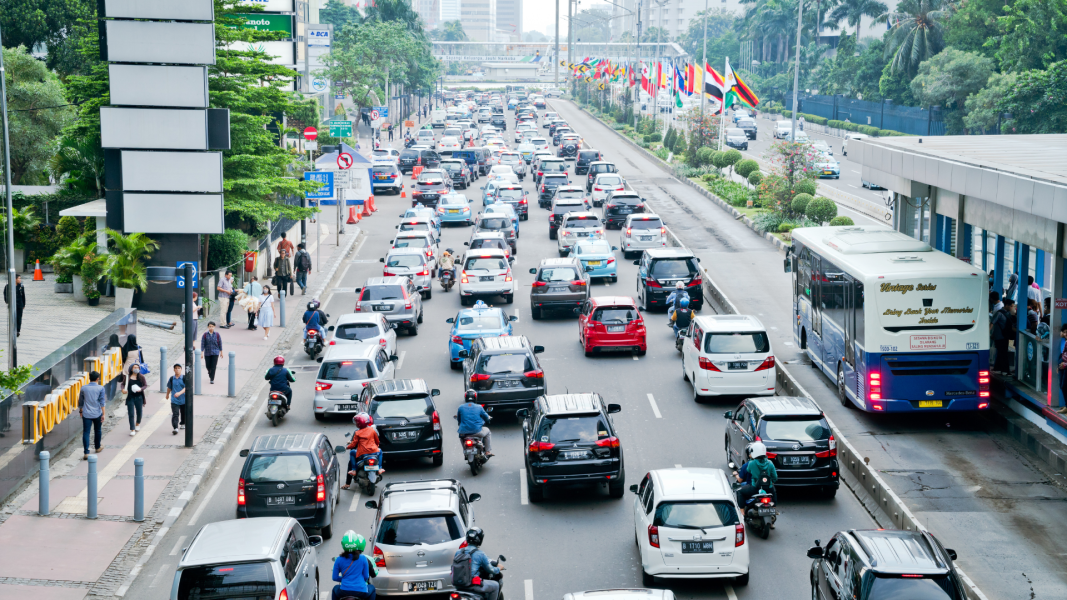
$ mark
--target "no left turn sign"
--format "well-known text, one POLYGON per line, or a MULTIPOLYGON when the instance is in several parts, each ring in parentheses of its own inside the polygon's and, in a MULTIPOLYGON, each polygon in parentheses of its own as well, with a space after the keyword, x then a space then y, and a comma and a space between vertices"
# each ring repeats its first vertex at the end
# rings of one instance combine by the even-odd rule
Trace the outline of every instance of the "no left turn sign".
POLYGON ((354 162, 353 158, 351 154, 344 152, 340 152, 336 161, 339 169, 344 170, 351 168, 354 162))

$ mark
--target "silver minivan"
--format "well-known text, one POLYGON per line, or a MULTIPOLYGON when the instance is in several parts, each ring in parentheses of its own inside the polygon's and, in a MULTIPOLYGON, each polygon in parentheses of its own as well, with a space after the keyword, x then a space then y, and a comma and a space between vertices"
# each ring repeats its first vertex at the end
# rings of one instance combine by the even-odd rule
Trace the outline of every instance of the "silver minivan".
POLYGON ((380 262, 384 263, 383 276, 401 276, 409 278, 414 284, 424 299, 429 299, 432 294, 432 275, 434 268, 427 258, 426 248, 395 248, 390 250, 386 257, 380 258, 380 262))
POLYGON ((358 297, 353 312, 362 313, 383 313, 390 323, 407 330, 410 335, 418 335, 418 326, 423 320, 422 297, 411 280, 406 277, 376 277, 368 278, 364 286, 354 290, 358 297))
POLYGON ((629 214, 621 228, 619 248, 622 250, 624 257, 629 258, 633 255, 639 255, 645 249, 666 247, 668 243, 666 229, 661 219, 658 215, 650 213, 629 214))
POLYGON ((358 406, 353 399, 354 395, 358 397, 366 386, 373 381, 394 379, 395 373, 395 364, 398 360, 397 355, 387 355, 384 349, 377 344, 355 344, 357 345, 328 346, 325 353, 315 360, 321 363, 315 381, 314 412, 316 420, 324 420, 327 416, 340 415, 355 415, 358 411, 358 406))
POLYGON ((169 600, 186 600, 227 597, 237 589, 259 598, 285 597, 291 600, 318 600, 319 594, 317 587, 321 578, 317 565, 317 548, 323 541, 321 536, 308 536, 297 520, 287 517, 263 517, 212 522, 203 526, 184 550, 176 571, 169 600))

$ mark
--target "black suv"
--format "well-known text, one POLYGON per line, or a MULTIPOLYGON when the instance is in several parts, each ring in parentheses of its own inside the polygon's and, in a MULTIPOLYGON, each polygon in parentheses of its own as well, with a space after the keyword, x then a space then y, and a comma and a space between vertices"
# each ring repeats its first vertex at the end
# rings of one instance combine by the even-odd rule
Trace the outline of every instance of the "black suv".
POLYGON ((506 203, 511 205, 521 220, 528 220, 529 214, 527 194, 520 185, 510 184, 512 185, 503 185, 496 189, 496 201, 506 203))
POLYGON ((418 181, 413 184, 412 199, 411 199, 413 208, 418 203, 431 208, 435 208, 441 196, 445 195, 451 190, 451 186, 442 177, 418 181))
POLYGON ((813 600, 826 600, 848 598, 858 600, 901 598, 929 600, 965 600, 969 597, 960 574, 955 568, 956 552, 951 549, 945 549, 935 537, 927 531, 881 530, 850 530, 837 533, 823 549, 817 539, 814 546, 808 550, 807 556, 813 559, 810 574, 813 600))
POLYGON ((507 127, 507 121, 504 114, 492 114, 489 124, 502 131, 506 131, 507 127))
POLYGON ((543 346, 533 346, 525 336, 502 336, 498 337, 477 338, 473 340, 470 350, 461 350, 458 357, 463 358, 464 390, 475 390, 478 394, 478 404, 499 409, 517 409, 531 406, 534 400, 546 392, 545 374, 536 356, 544 351, 543 346))
POLYGON ((353 400, 358 400, 358 411, 366 413, 372 417, 379 436, 381 452, 388 458, 432 458, 434 467, 443 465, 441 422, 433 397, 440 395, 439 389, 429 389, 424 379, 395 379, 370 382, 359 395, 353 395, 353 400))
MULTIPOLYGON (((593 183, 597 175, 603 173, 618 173, 618 169, 613 163, 604 161, 597 161, 589 164, 586 168, 587 177, 586 186, 586 192, 592 192, 593 183)), ((580 165, 581 156, 577 165, 580 165)))
POLYGON ((607 483, 610 496, 617 499, 623 497, 625 490, 625 471, 621 444, 610 415, 621 411, 621 404, 607 404, 598 393, 579 393, 575 394, 541 396, 535 400, 531 408, 517 411, 516 416, 522 420, 529 502, 541 502, 548 486, 581 483, 607 483))
POLYGON ((699 260, 692 252, 683 248, 645 249, 641 259, 634 261, 639 268, 637 284, 639 300, 644 310, 648 311, 655 307, 665 307, 667 298, 678 282, 682 283, 690 299, 690 309, 697 311, 701 309, 704 303, 701 271, 698 264, 699 260))
POLYGON ((777 487, 819 487, 827 497, 834 497, 839 486, 839 471, 836 442, 824 414, 816 403, 808 397, 771 397, 746 399, 733 411, 727 411, 724 416, 729 420, 726 431, 727 462, 733 462, 739 465, 748 460, 747 447, 758 438, 766 445, 768 458, 774 463, 778 474, 777 487))
POLYGON ((609 192, 605 200, 603 222, 607 229, 620 228, 625 222, 628 215, 638 213, 645 213, 644 199, 631 191, 622 192, 609 192))
POLYGON ((569 178, 566 173, 546 173, 541 178, 540 185, 538 189, 538 194, 539 206, 544 206, 553 196, 557 187, 564 186, 569 184, 569 178))
POLYGON ((341 471, 348 465, 341 465, 334 448, 324 433, 288 433, 256 436, 250 449, 241 449, 240 455, 245 461, 240 473, 237 497, 236 518, 273 517, 291 517, 297 519, 304 528, 319 529, 324 540, 331 538, 334 513, 339 497, 341 471))
POLYGON ((578 139, 569 137, 566 139, 562 139, 560 145, 557 155, 562 158, 568 159, 576 159, 579 152, 579 143, 578 139))
POLYGON ((575 168, 575 175, 587 174, 590 164, 602 160, 602 156, 600 151, 592 149, 583 149, 578 152, 575 168))
POLYGON ((561 138, 564 133, 573 133, 573 130, 568 126, 561 126, 555 128, 553 134, 552 132, 553 145, 559 146, 561 138))
POLYGON ((557 129, 562 128, 569 128, 569 126, 564 120, 558 120, 549 125, 549 135, 553 137, 557 129))
POLYGON ((406 174, 412 172, 415 166, 422 166, 428 169, 434 169, 440 167, 441 157, 437 152, 432 150, 426 150, 404 149, 401 153, 398 160, 398 166, 401 172, 406 174))

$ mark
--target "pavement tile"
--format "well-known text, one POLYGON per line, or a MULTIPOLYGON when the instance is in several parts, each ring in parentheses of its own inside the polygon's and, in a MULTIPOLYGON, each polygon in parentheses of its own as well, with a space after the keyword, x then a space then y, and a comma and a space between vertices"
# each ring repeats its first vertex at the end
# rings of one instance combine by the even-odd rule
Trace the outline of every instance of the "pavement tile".
MULTIPOLYGON (((0 565, 0 577, 12 577, 74 581, 97 581, 140 525, 133 523, 97 520, 55 518, 14 515, 0 525, 0 548, 18 548, 18 552, 5 552, 0 565)), ((39 595, 24 596, 37 599, 39 595)))
MULTIPOLYGON (((100 495, 103 499, 98 504, 98 514, 103 515, 118 515, 132 517, 134 512, 134 479, 113 479, 100 489, 100 495)), ((144 504, 146 513, 166 487, 171 480, 155 479, 146 479, 144 489, 144 504)))
MULTIPOLYGON (((137 451, 133 458, 143 458, 145 462, 144 467, 144 475, 150 475, 169 476, 175 473, 193 449, 181 447, 180 448, 166 449, 142 448, 137 451)), ((118 475, 133 475, 135 470, 132 458, 118 470, 118 475)), ((171 443, 184 444, 182 432, 177 436, 170 436, 171 443)))
MULTIPOLYGON (((171 426, 171 422, 169 417, 163 425, 149 436, 145 444, 150 446, 157 445, 179 445, 184 446, 185 440, 185 430, 179 429, 178 434, 174 435, 171 426)), ((194 438, 193 436, 194 445, 204 438, 203 437, 210 427, 210 419, 203 419, 195 417, 194 438)), ((200 403, 196 403, 195 408, 196 414, 202 416, 213 416, 199 410, 200 403)), ((138 434, 143 436, 143 432, 138 434)), ((206 400, 203 404, 207 404, 206 400)))
POLYGON ((18 598, 38 600, 81 600, 85 597, 87 590, 83 588, 71 588, 52 586, 0 585, 0 598, 18 598))
MULTIPOLYGON (((75 496, 85 489, 87 483, 85 479, 65 478, 52 478, 49 483, 49 509, 52 510, 68 496, 75 496)), ((39 494, 34 494, 31 499, 20 508, 23 510, 28 510, 37 511, 39 507, 39 494)), ((0 597, 4 597, 1 592, 0 597)))

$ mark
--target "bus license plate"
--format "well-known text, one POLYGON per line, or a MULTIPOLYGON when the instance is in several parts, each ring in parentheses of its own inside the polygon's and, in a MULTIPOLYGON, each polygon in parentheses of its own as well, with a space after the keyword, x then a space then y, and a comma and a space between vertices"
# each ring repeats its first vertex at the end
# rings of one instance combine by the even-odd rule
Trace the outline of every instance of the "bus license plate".
POLYGON ((740 370, 747 369, 747 362, 741 361, 743 362, 728 362, 728 370, 740 370))
POLYGON ((694 541, 692 542, 681 542, 682 550, 682 554, 695 553, 714 553, 714 541, 694 541))
POLYGON ((289 495, 291 496, 270 496, 266 497, 266 503, 268 506, 272 506, 290 504, 295 504, 295 496, 289 495))
POLYGON ((417 582, 408 582, 404 585, 407 587, 407 591, 418 592, 436 591, 438 589, 437 585, 438 581, 421 581, 417 582))
POLYGON ((943 402, 939 400, 934 401, 918 401, 919 408, 939 408, 943 407, 943 402))

